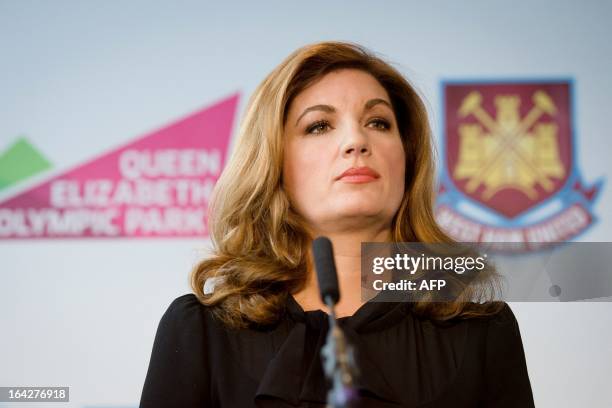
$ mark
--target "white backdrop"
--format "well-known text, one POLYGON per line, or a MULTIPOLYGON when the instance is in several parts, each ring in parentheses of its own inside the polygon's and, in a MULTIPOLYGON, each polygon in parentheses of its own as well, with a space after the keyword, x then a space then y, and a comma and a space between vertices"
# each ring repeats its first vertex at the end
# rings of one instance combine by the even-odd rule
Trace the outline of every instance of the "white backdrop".
MULTIPOLYGON (((53 171, 62 171, 205 106, 213 104, 234 92, 240 92, 239 114, 254 88, 274 66, 298 46, 321 40, 349 40, 363 44, 389 59, 419 88, 426 100, 438 138, 441 112, 439 89, 441 79, 466 79, 574 77, 578 163, 587 182, 612 174, 609 122, 612 103, 612 3, 564 1, 379 2, 351 1, 268 2, 38 1, 0 1, 0 152, 23 134, 53 163, 53 171)), ((71 386, 71 407, 137 406, 157 324, 171 300, 188 291, 188 270, 206 251, 207 241, 190 239, 64 240, 0 241, 0 386, 71 386)), ((612 407, 610 364, 612 360, 612 303, 537 304, 512 303, 521 328, 537 407, 612 407)), ((594 210, 600 220, 580 239, 584 241, 612 241, 612 202, 609 186, 605 184, 594 210)), ((15 192, 10 189, 0 192, 0 200, 15 192)))

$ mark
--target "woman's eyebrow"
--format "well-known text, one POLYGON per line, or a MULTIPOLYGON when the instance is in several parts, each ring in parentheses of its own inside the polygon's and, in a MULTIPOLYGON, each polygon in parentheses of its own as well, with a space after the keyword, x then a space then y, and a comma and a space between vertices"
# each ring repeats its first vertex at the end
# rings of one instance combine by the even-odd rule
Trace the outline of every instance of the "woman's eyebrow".
POLYGON ((318 110, 323 111, 327 113, 333 113, 337 110, 333 107, 334 106, 318 104, 320 105, 316 105, 306 108, 297 120, 295 125, 297 126, 298 123, 303 116, 309 112, 312 111, 318 110))
POLYGON ((392 110, 393 110, 392 105, 391 107, 390 103, 383 99, 379 98, 374 98, 376 99, 372 99, 367 102, 366 103, 364 107, 364 112, 371 109, 375 106, 379 104, 383 104, 385 105, 392 110))
MULTIPOLYGON (((318 110, 323 111, 327 113, 333 113, 337 110, 333 106, 321 104, 317 105, 314 105, 305 109, 296 121, 295 126, 296 126, 304 115, 312 111, 318 110)), ((365 103, 364 108, 364 112, 371 109, 375 106, 379 104, 384 104, 392 110, 390 103, 383 99, 379 98, 375 98, 370 100, 365 103)))

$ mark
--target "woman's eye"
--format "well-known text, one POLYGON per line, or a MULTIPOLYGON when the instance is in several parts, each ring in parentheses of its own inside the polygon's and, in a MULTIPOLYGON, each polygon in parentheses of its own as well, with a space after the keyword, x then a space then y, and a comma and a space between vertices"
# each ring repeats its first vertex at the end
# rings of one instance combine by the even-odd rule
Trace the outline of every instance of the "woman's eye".
POLYGON ((374 128, 383 130, 387 130, 391 127, 390 126, 389 122, 383 119, 375 119, 368 123, 368 125, 374 124, 375 125, 374 128))
POLYGON ((318 121, 320 122, 316 122, 307 128, 307 133, 318 134, 325 132, 329 127, 330 127, 328 122, 326 121, 318 121))

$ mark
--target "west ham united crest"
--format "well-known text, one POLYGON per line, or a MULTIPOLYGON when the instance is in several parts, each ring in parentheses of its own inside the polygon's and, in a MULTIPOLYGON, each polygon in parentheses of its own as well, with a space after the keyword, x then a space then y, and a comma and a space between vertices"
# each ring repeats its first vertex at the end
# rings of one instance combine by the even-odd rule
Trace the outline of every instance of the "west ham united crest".
POLYGON ((442 145, 443 166, 436 210, 437 219, 443 228, 457 240, 465 242, 516 242, 520 249, 533 250, 543 244, 570 240, 585 231, 594 221, 593 206, 601 186, 601 181, 588 186, 583 183, 576 158, 576 138, 573 111, 573 93, 571 81, 527 82, 443 82, 444 116, 442 145))

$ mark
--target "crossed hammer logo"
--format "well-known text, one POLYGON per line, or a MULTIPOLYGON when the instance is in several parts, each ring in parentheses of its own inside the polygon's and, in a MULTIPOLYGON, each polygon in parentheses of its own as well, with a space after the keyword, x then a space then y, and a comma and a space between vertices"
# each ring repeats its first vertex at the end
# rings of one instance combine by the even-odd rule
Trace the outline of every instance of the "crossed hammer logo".
MULTIPOLYGON (((484 138, 489 137, 494 138, 491 150, 483 149, 487 154, 483 157, 479 157, 479 167, 462 175, 469 177, 465 186, 466 192, 473 193, 482 183, 487 187, 483 193, 484 199, 489 199, 499 190, 501 186, 487 186, 487 182, 494 170, 507 163, 512 163, 528 174, 528 179, 540 184, 545 191, 551 191, 555 186, 549 177, 563 175, 564 171, 558 157, 556 134, 549 125, 546 137, 548 141, 553 140, 552 144, 547 142, 546 152, 540 152, 528 148, 534 144, 525 143, 525 138, 542 136, 528 133, 532 126, 545 114, 553 116, 557 113, 557 109, 552 99, 546 92, 539 90, 534 93, 532 97, 533 106, 521 120, 519 116, 518 106, 520 102, 517 95, 499 96, 496 101, 505 109, 498 109, 498 114, 495 120, 482 106, 482 95, 477 91, 473 91, 464 98, 458 112, 459 118, 465 118, 472 115, 476 118, 480 125, 488 131, 489 135, 481 135, 479 127, 478 132, 480 143, 484 143, 484 138), (534 157, 541 153, 545 153, 547 160, 536 160, 534 157)), ((514 180, 506 183, 505 187, 518 187, 532 199, 537 198, 537 193, 531 182, 514 180)), ((463 164, 460 159, 456 171, 463 164)), ((460 174, 460 170, 455 173, 460 174)))

